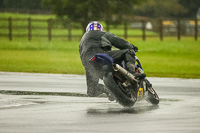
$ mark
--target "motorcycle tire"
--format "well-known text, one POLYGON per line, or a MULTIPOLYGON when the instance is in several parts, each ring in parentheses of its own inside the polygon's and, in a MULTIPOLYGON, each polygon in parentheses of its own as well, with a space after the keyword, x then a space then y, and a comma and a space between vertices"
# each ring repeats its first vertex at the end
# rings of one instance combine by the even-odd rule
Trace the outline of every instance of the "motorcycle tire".
POLYGON ((131 107, 135 104, 136 100, 137 99, 133 100, 131 99, 126 96, 117 85, 113 78, 112 72, 109 72, 105 74, 103 78, 104 83, 107 89, 109 89, 111 93, 115 96, 116 101, 123 106, 127 107, 131 107))
POLYGON ((153 88, 151 87, 149 87, 148 90, 148 95, 146 99, 146 101, 150 102, 151 104, 155 105, 159 104, 159 98, 157 94, 153 88))

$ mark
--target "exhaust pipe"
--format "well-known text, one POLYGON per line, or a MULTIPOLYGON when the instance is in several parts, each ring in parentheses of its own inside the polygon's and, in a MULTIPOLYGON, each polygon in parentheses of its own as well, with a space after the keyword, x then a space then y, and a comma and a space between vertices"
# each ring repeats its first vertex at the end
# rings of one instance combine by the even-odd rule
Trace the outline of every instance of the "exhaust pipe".
POLYGON ((115 72, 117 72, 121 75, 120 78, 121 76, 124 77, 131 82, 137 83, 139 81, 136 80, 134 75, 133 75, 129 72, 123 68, 119 65, 118 64, 114 64, 113 67, 115 72))

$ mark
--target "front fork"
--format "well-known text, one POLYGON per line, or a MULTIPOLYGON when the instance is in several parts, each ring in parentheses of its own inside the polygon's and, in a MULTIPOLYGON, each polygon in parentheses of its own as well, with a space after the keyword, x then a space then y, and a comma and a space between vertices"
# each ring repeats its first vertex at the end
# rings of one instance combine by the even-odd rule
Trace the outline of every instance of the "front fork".
POLYGON ((150 89, 152 88, 152 84, 145 78, 142 80, 140 80, 138 92, 137 94, 138 100, 142 100, 144 98, 148 97, 149 90, 151 93, 155 93, 150 89))

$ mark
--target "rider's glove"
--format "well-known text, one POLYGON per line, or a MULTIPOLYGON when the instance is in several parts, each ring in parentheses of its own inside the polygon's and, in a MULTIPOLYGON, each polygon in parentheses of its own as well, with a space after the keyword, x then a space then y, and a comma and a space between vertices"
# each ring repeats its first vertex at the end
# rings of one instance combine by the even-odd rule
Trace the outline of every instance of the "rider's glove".
POLYGON ((136 52, 138 52, 138 47, 137 47, 132 44, 132 49, 136 52))
POLYGON ((136 52, 138 52, 138 47, 134 46, 133 50, 136 52))

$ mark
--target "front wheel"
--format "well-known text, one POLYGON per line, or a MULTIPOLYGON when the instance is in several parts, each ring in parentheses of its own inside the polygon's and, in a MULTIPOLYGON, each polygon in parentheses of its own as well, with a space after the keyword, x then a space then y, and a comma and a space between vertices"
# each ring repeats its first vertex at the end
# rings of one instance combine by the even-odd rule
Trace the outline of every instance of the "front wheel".
POLYGON ((148 93, 146 100, 152 104, 156 105, 159 104, 159 98, 156 92, 152 87, 148 87, 148 91, 147 89, 148 93))

